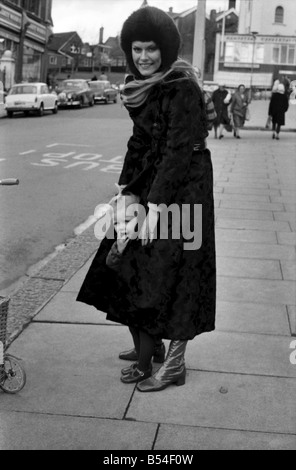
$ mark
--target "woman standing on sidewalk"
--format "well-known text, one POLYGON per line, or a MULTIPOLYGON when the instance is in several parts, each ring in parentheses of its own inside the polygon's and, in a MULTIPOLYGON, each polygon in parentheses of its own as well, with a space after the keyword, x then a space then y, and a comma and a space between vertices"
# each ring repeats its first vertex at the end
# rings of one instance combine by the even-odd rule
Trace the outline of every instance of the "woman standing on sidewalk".
POLYGON ((246 114, 248 105, 249 103, 245 87, 242 83, 233 95, 232 100, 230 111, 232 118, 234 129, 234 137, 240 140, 240 130, 244 125, 246 118, 246 114))
POLYGON ((289 105, 289 101, 286 93, 285 92, 285 88, 284 84, 279 83, 276 90, 273 94, 270 101, 268 114, 271 118, 272 122, 272 128, 273 132, 272 137, 274 139, 279 140, 279 136, 281 128, 281 126, 285 125, 285 114, 288 109, 289 105))
MULTIPOLYGON (((186 373, 184 356, 187 341, 202 333, 214 330, 216 285, 213 185, 211 156, 205 140, 208 135, 205 105, 193 67, 186 62, 177 60, 180 43, 180 36, 173 20, 164 12, 154 7, 146 6, 133 13, 124 23, 121 35, 121 45, 133 76, 124 87, 123 100, 133 122, 133 133, 128 143, 128 148, 119 182, 123 194, 132 193, 138 196, 147 213, 137 239, 130 233, 130 240, 122 254, 120 264, 116 272, 106 265, 106 258, 114 241, 104 237, 76 300, 93 305, 98 309, 107 312, 107 319, 128 326, 132 335, 138 358, 137 362, 122 370, 121 381, 125 383, 137 383, 138 389, 143 392, 162 390, 171 384, 184 385, 186 373), (159 212, 159 204, 166 208, 173 204, 181 213, 185 206, 190 209, 190 217, 198 204, 202 205, 202 217, 197 228, 202 229, 202 245, 197 249, 185 249, 185 238, 183 233, 178 237, 173 236, 173 224, 171 220, 167 226, 168 235, 165 239, 158 236, 156 226, 162 216, 159 212), (153 376, 151 363, 157 337, 171 340, 169 350, 165 362, 153 376)), ((191 218, 190 230, 195 227, 191 218)))

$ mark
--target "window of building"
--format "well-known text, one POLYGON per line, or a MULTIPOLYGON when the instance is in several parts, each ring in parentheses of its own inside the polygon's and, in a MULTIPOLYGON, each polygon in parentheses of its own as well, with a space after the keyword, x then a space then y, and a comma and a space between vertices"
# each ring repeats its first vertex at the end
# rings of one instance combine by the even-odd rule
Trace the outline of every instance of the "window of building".
POLYGON ((276 47, 273 47, 273 52, 272 59, 273 63, 279 63, 280 55, 280 49, 277 45, 276 47))
POLYGON ((295 46, 289 46, 288 57, 288 63, 290 64, 294 64, 295 62, 295 46))
POLYGON ((40 0, 21 0, 21 7, 30 12, 34 14, 39 17, 40 15, 40 4, 41 4, 40 0))
POLYGON ((278 6, 275 11, 275 23, 278 23, 283 24, 284 20, 284 11, 283 7, 279 6, 278 6))
POLYGON ((278 64, 283 64, 294 65, 295 63, 295 49, 296 49, 294 45, 282 45, 280 46, 274 46, 273 49, 272 62, 278 64))
POLYGON ((20 6, 20 0, 9 0, 9 2, 15 5, 20 6))
POLYGON ((280 61, 282 64, 287 62, 287 57, 288 47, 286 45, 282 45, 284 46, 281 46, 281 56, 280 61))
POLYGON ((57 57, 55 56, 50 56, 49 61, 51 65, 57 65, 57 57))

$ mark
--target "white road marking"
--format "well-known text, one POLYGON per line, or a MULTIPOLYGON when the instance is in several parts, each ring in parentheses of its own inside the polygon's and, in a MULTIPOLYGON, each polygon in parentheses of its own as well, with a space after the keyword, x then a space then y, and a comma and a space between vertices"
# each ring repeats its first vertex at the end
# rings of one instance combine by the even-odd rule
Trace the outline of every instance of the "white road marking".
POLYGON ((58 143, 54 143, 49 145, 45 146, 48 148, 50 148, 55 147, 59 145, 58 143))
POLYGON ((19 155, 26 155, 31 154, 36 152, 36 150, 30 150, 23 152, 19 153, 19 155))
MULTIPOLYGON (((61 165, 65 169, 79 169, 83 171, 87 171, 96 169, 100 166, 99 171, 106 173, 114 173, 119 174, 121 173, 124 160, 123 156, 119 155, 109 158, 103 158, 103 154, 89 153, 81 153, 77 154, 76 151, 65 153, 44 153, 41 158, 40 162, 31 162, 31 165, 45 167, 53 167, 61 165), (103 168, 100 167, 103 163, 103 168)), ((62 144, 54 143, 46 146, 47 148, 51 148, 62 145, 67 146, 70 144, 62 144)), ((76 148, 76 143, 72 145, 76 148)))
POLYGON ((47 145, 47 148, 50 148, 58 146, 66 146, 83 147, 89 147, 87 148, 93 147, 93 145, 81 144, 65 143, 55 143, 53 144, 47 145))
POLYGON ((0 159, 0 162, 7 160, 5 159, 0 159))

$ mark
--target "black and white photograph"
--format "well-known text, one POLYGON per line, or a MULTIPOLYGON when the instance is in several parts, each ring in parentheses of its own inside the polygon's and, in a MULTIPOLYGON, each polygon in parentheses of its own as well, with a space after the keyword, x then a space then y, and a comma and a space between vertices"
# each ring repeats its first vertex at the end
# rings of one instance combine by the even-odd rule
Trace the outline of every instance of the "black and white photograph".
POLYGON ((0 451, 94 451, 91 463, 109 466, 197 466, 199 461, 198 451, 296 450, 296 0, 0 0, 0 451))

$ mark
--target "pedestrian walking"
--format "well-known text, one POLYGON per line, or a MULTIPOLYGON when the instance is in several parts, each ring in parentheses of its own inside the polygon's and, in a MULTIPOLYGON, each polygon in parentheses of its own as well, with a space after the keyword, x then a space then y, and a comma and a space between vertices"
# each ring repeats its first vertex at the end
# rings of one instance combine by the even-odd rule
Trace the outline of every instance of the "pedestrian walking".
POLYGON ((101 73, 99 77, 99 80, 106 81, 108 81, 108 77, 106 73, 105 74, 105 69, 102 69, 101 73))
MULTIPOLYGON (((137 362, 121 371, 121 382, 126 383, 137 383, 137 388, 142 392, 160 391, 171 384, 184 385, 186 376, 185 353, 187 342, 201 334, 215 329, 216 275, 213 188, 213 177, 211 155, 205 142, 208 135, 205 105, 192 65, 178 59, 180 44, 180 35, 174 22, 169 15, 155 7, 146 6, 134 12, 124 23, 121 35, 121 46, 134 79, 126 84, 123 91, 123 101, 133 122, 133 133, 128 143, 128 147, 119 181, 121 195, 135 194, 148 213, 136 236, 126 233, 130 239, 121 255, 120 263, 115 270, 106 265, 106 259, 115 241, 106 236, 102 241, 78 295, 77 300, 94 306, 108 314, 106 319, 129 326, 138 358, 137 362), (182 219, 186 207, 192 215, 197 205, 202 205, 202 217, 198 225, 202 233, 202 243, 194 248, 185 245, 185 240, 192 240, 194 235, 173 236, 174 225, 171 219, 167 225, 167 237, 161 238, 158 230, 164 211, 174 205, 182 219), (157 338, 171 340, 165 362, 153 376, 151 362, 157 338)), ((193 231, 195 225, 191 218, 190 227, 193 231)))
POLYGON ((215 138, 218 138, 217 132, 219 128, 219 138, 221 140, 224 136, 223 132, 225 127, 230 126, 230 120, 229 115, 228 108, 231 102, 231 95, 226 89, 224 84, 220 84, 218 89, 214 91, 212 95, 212 99, 215 109, 217 116, 214 122, 214 128, 215 138))
POLYGON ((194 67, 194 69, 196 73, 198 84, 202 91, 204 100, 205 102, 207 121, 207 128, 208 130, 212 130, 214 124, 216 119, 217 119, 217 115, 211 95, 203 89, 203 84, 202 75, 200 69, 196 67, 194 67))
POLYGON ((289 100, 286 93, 284 84, 278 83, 277 91, 273 93, 270 101, 268 113, 272 121, 272 132, 273 130, 272 137, 274 139, 279 140, 279 135, 281 130, 281 126, 285 125, 285 114, 288 109, 289 105, 289 100))
POLYGON ((243 128, 246 119, 246 115, 249 103, 248 98, 245 87, 242 83, 233 95, 232 100, 230 111, 234 128, 234 137, 240 140, 240 129, 243 128))

